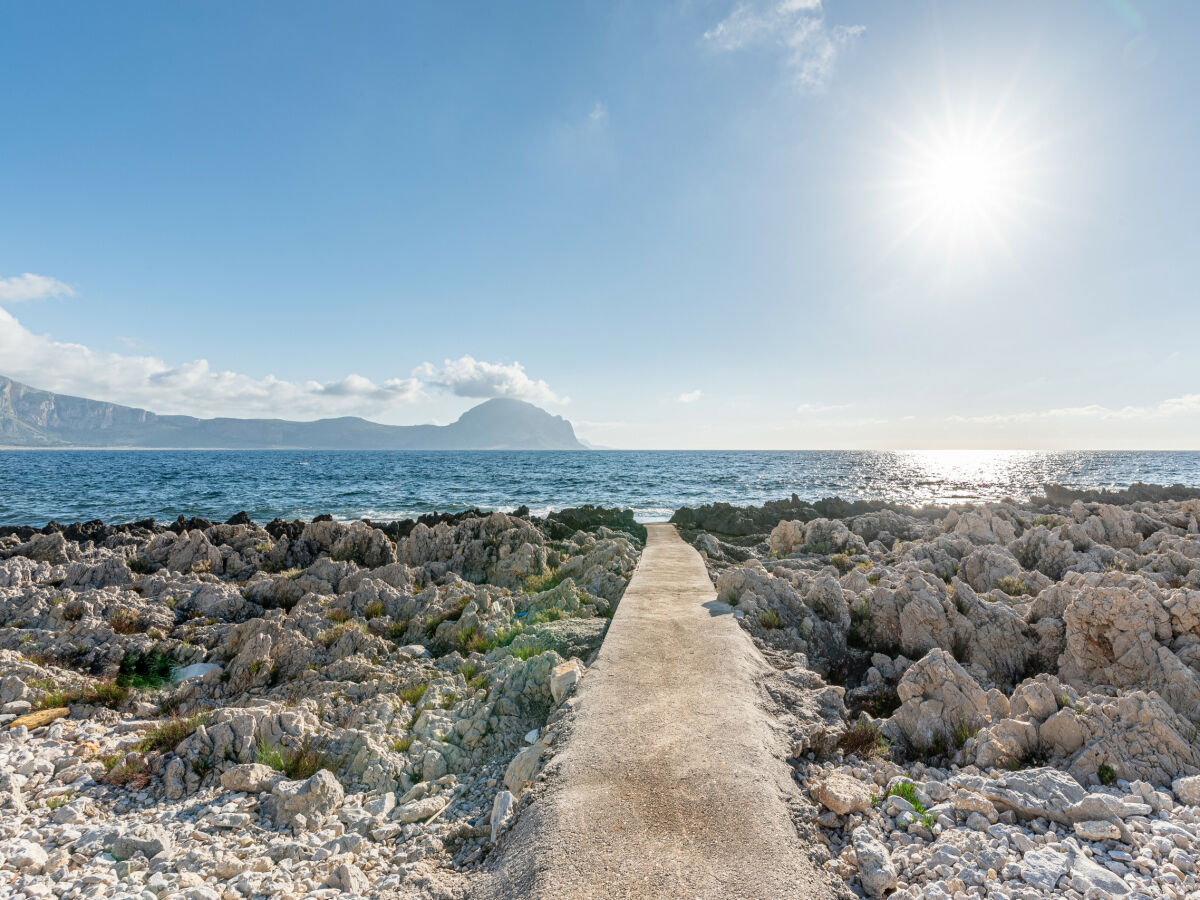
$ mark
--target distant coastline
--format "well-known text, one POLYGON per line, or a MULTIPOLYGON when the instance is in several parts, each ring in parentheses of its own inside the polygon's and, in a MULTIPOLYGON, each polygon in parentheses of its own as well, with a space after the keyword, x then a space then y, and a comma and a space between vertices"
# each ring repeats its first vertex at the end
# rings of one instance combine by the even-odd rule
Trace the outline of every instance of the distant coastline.
POLYGON ((465 412, 449 425, 387 425, 352 416, 306 421, 276 419, 202 418, 182 415, 160 415, 144 409, 46 391, 0 376, 0 438, 6 448, 82 449, 215 450, 586 450, 569 421, 524 401, 503 397, 490 398, 465 412))

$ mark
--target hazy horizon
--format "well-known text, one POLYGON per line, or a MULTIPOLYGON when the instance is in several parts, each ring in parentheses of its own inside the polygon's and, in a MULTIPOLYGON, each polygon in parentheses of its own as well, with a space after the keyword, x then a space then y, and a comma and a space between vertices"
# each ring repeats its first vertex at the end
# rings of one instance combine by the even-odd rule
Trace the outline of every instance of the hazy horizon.
POLYGON ((0 73, 23 88, 0 97, 6 128, 0 177, 0 373, 37 388, 173 414, 311 420, 352 414, 386 424, 446 424, 488 397, 522 398, 571 421, 580 439, 614 449, 1181 450, 1200 447, 1200 307, 1193 301, 1200 192, 1192 155, 1200 130, 1195 98, 1200 9, 1130 2, 869 4, 864 2, 680 0, 656 4, 417 8, 385 4, 231 4, 11 6, 0 12, 0 73))

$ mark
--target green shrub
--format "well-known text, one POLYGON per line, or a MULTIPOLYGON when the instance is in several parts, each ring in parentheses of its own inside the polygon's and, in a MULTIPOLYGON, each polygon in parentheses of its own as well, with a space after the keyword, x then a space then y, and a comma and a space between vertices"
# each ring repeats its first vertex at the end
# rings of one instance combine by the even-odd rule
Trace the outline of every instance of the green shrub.
POLYGON ((845 553, 839 553, 831 556, 830 563, 843 573, 848 572, 854 565, 849 556, 845 553))
POLYGON ((211 719, 211 712, 207 709, 187 717, 173 716, 161 722, 146 732, 137 745, 138 751, 144 753, 173 750, 178 744, 195 732, 201 724, 205 724, 211 719))
POLYGON ((258 762, 284 774, 291 780, 301 780, 308 779, 322 769, 335 770, 338 766, 335 760, 327 754, 319 750, 311 737, 306 737, 298 748, 271 747, 264 743, 259 745, 256 757, 258 762))
POLYGON ((1113 768, 1107 764, 1101 764, 1097 770, 1097 776, 1102 785, 1111 785, 1115 783, 1117 779, 1117 774, 1113 768))
POLYGON ((429 685, 426 681, 403 689, 398 692, 401 699, 410 704, 416 706, 420 703, 428 689, 429 685))
POLYGON ((159 688, 170 680, 175 664, 169 656, 159 653, 126 653, 120 664, 116 683, 141 690, 153 690, 159 688))
POLYGON ((852 647, 863 648, 867 646, 873 632, 873 625, 871 620, 870 611, 865 598, 860 598, 859 602, 851 611, 852 620, 848 634, 848 642, 852 647))
POLYGON ((113 709, 120 708, 129 697, 129 688, 115 681, 100 681, 93 685, 79 685, 51 690, 39 699, 34 705, 36 709, 46 709, 69 706, 79 704, 94 706, 103 706, 113 709))
POLYGON ((759 623, 763 628, 771 630, 782 628, 782 623, 778 613, 774 610, 764 610, 759 612, 758 619, 759 623))
POLYGON ((522 660, 527 660, 546 651, 547 648, 536 642, 532 642, 516 647, 509 646, 507 651, 509 655, 522 660))
POLYGON ((524 592, 528 594, 537 594, 558 586, 567 577, 559 569, 549 568, 544 572, 527 577, 524 582, 523 587, 524 592))
POLYGON ((127 559, 126 562, 128 567, 132 573, 140 575, 150 574, 153 570, 153 566, 144 559, 135 556, 127 559))
POLYGON ((1028 590, 1025 584, 1021 579, 1014 576, 1004 576, 996 580, 996 587, 1008 596, 1017 597, 1027 594, 1028 590))
POLYGON ((862 760, 885 757, 889 749, 889 745, 878 726, 863 719, 845 732, 839 740, 838 746, 846 756, 853 755, 862 760))
POLYGON ((109 618, 108 623, 114 633, 126 635, 141 632, 140 617, 135 610, 128 608, 119 608, 109 618))
POLYGON ((933 815, 927 811, 916 795, 915 788, 911 782, 901 781, 891 787, 878 802, 883 804, 889 796, 898 796, 907 801, 912 807, 917 816, 919 822, 927 829, 931 829, 935 823, 933 815))
POLYGON ((955 726, 954 731, 954 740, 957 747, 963 746, 967 740, 976 737, 977 729, 970 726, 965 721, 960 719, 955 726))

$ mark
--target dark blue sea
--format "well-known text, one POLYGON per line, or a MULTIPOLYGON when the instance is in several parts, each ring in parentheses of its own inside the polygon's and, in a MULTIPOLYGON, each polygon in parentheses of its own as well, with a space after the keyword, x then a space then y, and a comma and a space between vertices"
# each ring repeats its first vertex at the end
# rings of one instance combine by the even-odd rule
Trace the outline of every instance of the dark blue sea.
POLYGON ((506 511, 525 503, 536 513, 587 503, 631 507, 643 521, 668 518, 675 508, 717 501, 752 505, 796 493, 806 500, 827 497, 888 499, 913 504, 1028 497, 1048 481, 1079 487, 1125 487, 1135 481, 1200 486, 1200 452, 844 451, 607 451, 567 452, 269 451, 4 451, 0 453, 0 523, 42 525, 49 521, 173 519, 180 514, 222 520, 243 509, 258 521, 329 514, 339 518, 396 519, 432 511, 456 511, 471 507, 506 511))

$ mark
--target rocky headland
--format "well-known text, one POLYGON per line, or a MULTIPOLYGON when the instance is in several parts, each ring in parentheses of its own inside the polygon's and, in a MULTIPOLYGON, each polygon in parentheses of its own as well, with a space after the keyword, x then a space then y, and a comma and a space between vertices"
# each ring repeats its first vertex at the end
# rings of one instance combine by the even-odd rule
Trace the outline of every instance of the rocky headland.
POLYGON ((627 512, 586 507, 539 519, 528 514, 470 513, 391 523, 315 521, 256 524, 242 513, 225 523, 193 521, 0 528, 0 896, 231 900, 242 898, 460 897, 465 889, 461 872, 476 864, 517 807, 567 708, 562 702, 600 641, 637 561, 644 533, 627 512))
POLYGON ((1052 486, 1030 501, 915 509, 880 503, 786 500, 751 509, 720 505, 678 511, 673 521, 706 559, 718 593, 778 670, 764 687, 781 727, 790 733, 794 774, 810 800, 795 811, 798 829, 813 836, 816 859, 855 895, 903 899, 1200 898, 1200 741, 1200 490, 1137 485, 1127 491, 1085 493, 1052 486))

